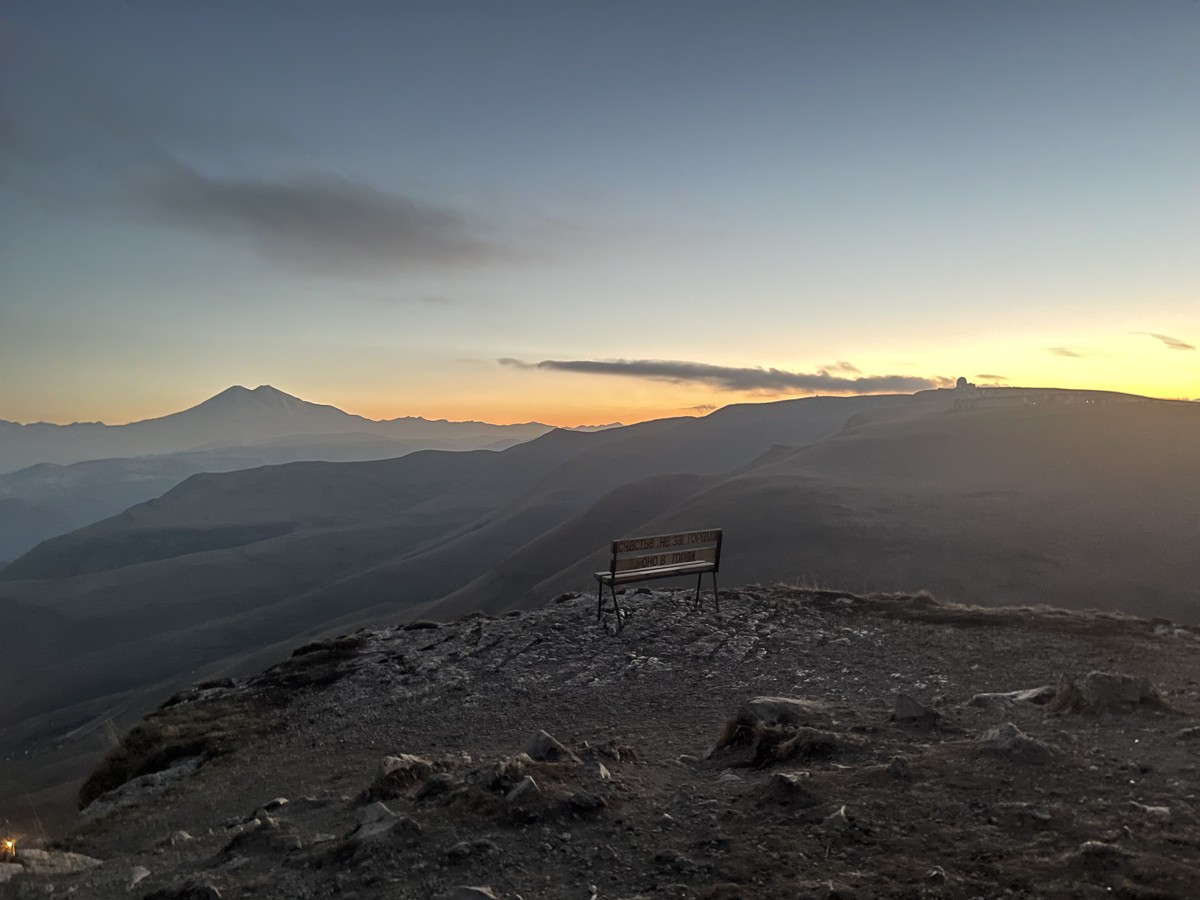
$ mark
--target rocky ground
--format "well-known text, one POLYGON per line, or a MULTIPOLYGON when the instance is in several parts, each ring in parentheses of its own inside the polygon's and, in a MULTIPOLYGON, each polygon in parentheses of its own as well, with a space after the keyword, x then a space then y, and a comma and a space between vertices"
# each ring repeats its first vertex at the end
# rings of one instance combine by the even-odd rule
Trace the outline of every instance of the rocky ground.
POLYGON ((205 685, 172 700, 135 730, 84 787, 84 821, 71 835, 0 864, 0 897, 189 898, 540 898, 1066 897, 1189 898, 1200 894, 1200 633, 1171 624, 1096 614, 944 607, 925 595, 859 597, 823 591, 753 587, 722 594, 721 610, 692 611, 685 592, 629 591, 626 627, 595 623, 594 598, 569 596, 532 613, 367 631, 298 649, 291 659, 246 682, 205 685))

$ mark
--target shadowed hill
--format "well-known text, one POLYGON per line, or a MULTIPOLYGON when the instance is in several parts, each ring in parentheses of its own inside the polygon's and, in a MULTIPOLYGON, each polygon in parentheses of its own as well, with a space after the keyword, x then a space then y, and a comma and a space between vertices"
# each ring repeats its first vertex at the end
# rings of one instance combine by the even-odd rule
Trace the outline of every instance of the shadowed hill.
POLYGON ((1200 533, 1200 468, 1192 462, 1200 443, 1200 411, 1189 404, 1145 404, 957 411, 926 418, 850 428, 834 438, 794 451, 775 451, 737 474, 687 485, 660 479, 628 486, 512 555, 500 568, 422 611, 425 616, 452 616, 476 608, 497 612, 564 590, 581 589, 605 560, 598 522, 608 526, 607 538, 721 525, 726 531, 723 576, 738 582, 782 578, 876 590, 904 583, 922 583, 951 600, 970 596, 987 603, 1044 602, 1050 595, 1062 606, 1116 609, 1195 621, 1200 614, 1200 598, 1195 589, 1195 546, 1200 533), (660 492, 667 502, 647 509, 638 495, 660 492), (574 563, 564 565, 566 547, 581 548, 574 563))
POLYGON ((501 450, 547 433, 552 428, 538 423, 498 426, 485 423, 434 421, 411 417, 376 422, 324 405, 310 403, 265 385, 253 390, 235 386, 186 411, 117 427, 88 422, 62 426, 43 423, 24 425, 0 421, 0 565, 7 563, 43 541, 93 523, 163 494, 191 475, 203 472, 225 472, 296 461, 351 461, 393 458, 424 449, 469 451, 479 449, 501 450))
POLYGON ((435 438, 400 440, 372 434, 340 433, 325 435, 294 435, 251 444, 223 444, 174 453, 135 457, 89 460, 65 466, 54 463, 43 463, 0 476, 0 566, 11 561, 44 541, 118 514, 136 504, 155 499, 196 473, 223 472, 301 461, 345 462, 394 458, 423 449, 469 450, 474 449, 502 450, 522 441, 515 438, 435 438))

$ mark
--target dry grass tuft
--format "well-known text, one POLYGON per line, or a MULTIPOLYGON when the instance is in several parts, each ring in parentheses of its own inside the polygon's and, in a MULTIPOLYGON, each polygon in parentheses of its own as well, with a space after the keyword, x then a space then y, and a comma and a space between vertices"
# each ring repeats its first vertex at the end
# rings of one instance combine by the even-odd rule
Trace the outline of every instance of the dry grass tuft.
POLYGON ((78 805, 81 810, 100 796, 140 776, 163 771, 180 760, 197 756, 209 758, 231 752, 246 743, 249 738, 266 730, 274 718, 245 699, 225 698, 195 703, 179 703, 156 711, 131 730, 84 782, 79 792, 78 805))

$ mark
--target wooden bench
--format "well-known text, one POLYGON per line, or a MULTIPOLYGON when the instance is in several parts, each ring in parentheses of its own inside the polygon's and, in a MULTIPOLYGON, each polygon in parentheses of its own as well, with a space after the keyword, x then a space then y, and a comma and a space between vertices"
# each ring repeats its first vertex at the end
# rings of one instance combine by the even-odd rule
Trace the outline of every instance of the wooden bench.
POLYGON ((695 531, 616 540, 612 541, 609 569, 593 573, 598 583, 597 620, 603 617, 603 587, 609 585, 618 630, 624 626, 624 613, 617 600, 616 587, 629 583, 696 574, 697 580, 694 602, 698 608, 701 604, 700 592, 703 574, 711 573, 716 610, 720 611, 716 577, 719 567, 723 532, 719 528, 695 531))

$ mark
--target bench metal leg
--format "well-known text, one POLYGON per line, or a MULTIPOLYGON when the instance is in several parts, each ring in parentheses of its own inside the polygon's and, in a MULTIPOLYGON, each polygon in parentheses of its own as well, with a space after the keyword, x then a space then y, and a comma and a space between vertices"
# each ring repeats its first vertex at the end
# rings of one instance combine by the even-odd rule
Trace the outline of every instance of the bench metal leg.
MULTIPOLYGON (((617 621, 617 631, 623 630, 625 616, 619 602, 615 588, 615 583, 609 583, 613 611, 617 621)), ((598 580, 597 611, 597 621, 602 623, 603 617, 603 609, 604 603, 603 592, 604 582, 598 580)))
MULTIPOLYGON (((696 588, 693 598, 693 605, 698 610, 703 610, 703 598, 701 593, 703 573, 699 573, 696 588)), ((717 614, 720 614, 720 606, 716 572, 711 572, 713 585, 714 600, 717 614)))

